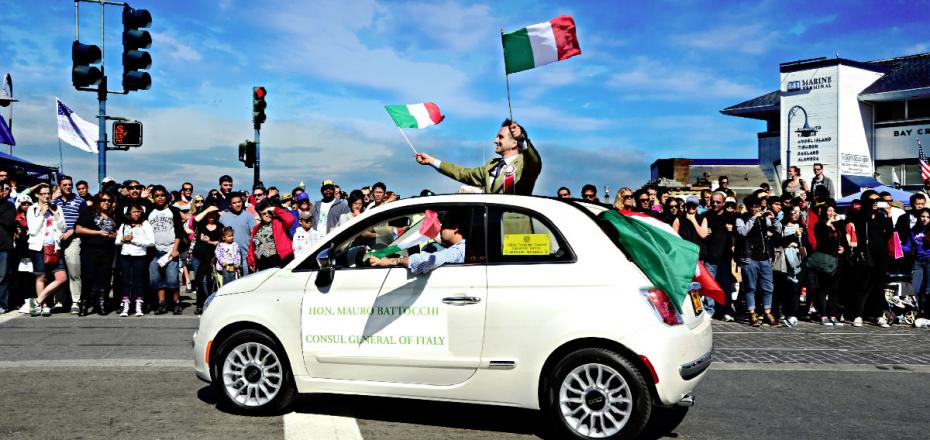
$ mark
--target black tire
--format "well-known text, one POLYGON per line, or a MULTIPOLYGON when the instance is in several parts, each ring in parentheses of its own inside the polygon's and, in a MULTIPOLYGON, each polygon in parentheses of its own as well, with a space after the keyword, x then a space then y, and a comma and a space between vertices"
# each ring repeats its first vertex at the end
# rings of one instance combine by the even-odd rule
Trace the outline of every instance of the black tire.
MULTIPOLYGON (((222 342, 213 359, 213 386, 220 400, 220 404, 240 414, 259 415, 279 414, 294 400, 296 390, 288 359, 283 349, 270 337, 264 332, 253 329, 245 329, 235 333, 222 342), (279 365, 264 372, 257 364, 250 368, 247 363, 242 363, 247 367, 237 368, 234 359, 239 360, 243 349, 250 350, 266 350, 274 355, 279 365), (249 396, 231 396, 232 391, 227 385, 228 380, 233 387, 255 385, 255 398, 250 400, 249 396), (272 397, 268 398, 269 393, 262 392, 257 388, 261 386, 279 387, 272 397), (229 357, 234 350, 238 350, 239 356, 229 357), (228 377, 223 370, 228 366, 231 371, 228 377), (280 377, 265 376, 267 374, 279 374, 280 377), (241 380, 233 381, 236 376, 241 376, 241 380), (241 370, 241 374, 235 372, 241 370)), ((265 357, 267 366, 271 357, 265 357)))
MULTIPOLYGON (((587 440, 593 438, 622 439, 633 439, 643 430, 649 420, 653 405, 653 400, 647 384, 639 370, 626 358, 613 351, 599 348, 588 348, 578 350, 567 355, 556 365, 543 383, 541 394, 543 402, 542 412, 555 438, 563 438, 587 440), (589 418, 592 428, 608 431, 619 426, 619 431, 607 436, 591 437, 575 429, 564 416, 560 398, 563 383, 573 370, 586 365, 598 365, 607 367, 620 375, 626 383, 629 393, 629 416, 623 421, 618 419, 619 425, 609 422, 606 426, 602 420, 599 425, 589 418)), ((603 405, 604 400, 597 401, 598 394, 594 392, 579 396, 586 408, 597 409, 598 405, 603 405)), ((574 411, 578 407, 566 405, 568 409, 574 411)), ((614 385, 620 382, 616 379, 610 379, 614 385)))

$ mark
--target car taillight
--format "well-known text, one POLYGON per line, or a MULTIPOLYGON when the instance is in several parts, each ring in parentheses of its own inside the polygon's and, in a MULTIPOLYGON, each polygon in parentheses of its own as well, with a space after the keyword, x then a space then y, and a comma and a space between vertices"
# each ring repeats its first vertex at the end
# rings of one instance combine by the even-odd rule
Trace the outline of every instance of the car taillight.
POLYGON ((642 288, 641 293, 648 301, 652 305, 657 317, 667 325, 679 325, 683 323, 682 318, 667 295, 662 290, 655 288, 642 288))

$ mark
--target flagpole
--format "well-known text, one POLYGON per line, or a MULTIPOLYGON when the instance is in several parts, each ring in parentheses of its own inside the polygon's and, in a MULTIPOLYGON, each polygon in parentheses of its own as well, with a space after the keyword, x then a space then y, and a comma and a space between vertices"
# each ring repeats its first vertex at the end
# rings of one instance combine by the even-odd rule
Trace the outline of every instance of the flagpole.
POLYGON ((398 131, 399 130, 406 141, 411 150, 413 151, 415 155, 419 153, 415 150, 415 149, 407 136, 401 127, 398 127, 398 131))
POLYGON ((507 94, 508 106, 509 118, 512 122, 513 120, 512 112, 511 99, 509 85, 509 76, 506 70, 506 52, 503 46, 503 40, 504 30, 502 27, 500 30, 501 33, 502 49, 504 53, 505 67, 505 82, 507 94))
POLYGON ((60 136, 58 139, 58 145, 60 160, 59 171, 59 175, 63 175, 64 174, 63 165, 63 156, 60 136))

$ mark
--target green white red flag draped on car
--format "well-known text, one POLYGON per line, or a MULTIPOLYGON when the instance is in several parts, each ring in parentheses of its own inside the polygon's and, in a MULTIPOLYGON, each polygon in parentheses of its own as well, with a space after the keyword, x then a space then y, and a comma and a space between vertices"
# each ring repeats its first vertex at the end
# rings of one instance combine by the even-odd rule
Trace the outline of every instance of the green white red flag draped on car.
POLYGON ((723 291, 699 260, 699 250, 698 246, 681 238, 671 226, 646 214, 625 210, 607 210, 599 216, 609 222, 618 231, 620 244, 628 253, 634 262, 654 285, 665 293, 672 301, 679 313, 690 289, 691 282, 701 283, 700 294, 720 302, 725 300, 723 291))

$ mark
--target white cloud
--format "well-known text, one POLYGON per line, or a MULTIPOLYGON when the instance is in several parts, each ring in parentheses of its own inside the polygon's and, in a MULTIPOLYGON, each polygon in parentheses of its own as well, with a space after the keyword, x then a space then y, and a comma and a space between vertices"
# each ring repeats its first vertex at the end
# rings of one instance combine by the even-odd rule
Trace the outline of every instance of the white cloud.
POLYGON ((721 75, 701 69, 682 66, 669 67, 647 57, 637 57, 631 69, 613 74, 607 84, 613 88, 629 92, 624 99, 647 99, 680 100, 698 98, 743 98, 752 97, 762 93, 758 88, 736 82, 721 75))
POLYGON ((379 13, 375 23, 375 28, 379 35, 392 39, 398 39, 416 48, 425 46, 428 50, 432 45, 438 45, 437 49, 460 55, 464 55, 485 40, 489 40, 489 36, 496 36, 491 25, 495 20, 490 7, 486 5, 456 3, 451 0, 439 3, 429 2, 417 2, 400 5, 396 4, 382 5, 377 8, 379 13))
POLYGON ((674 43, 689 47, 706 50, 736 52, 753 55, 758 55, 767 51, 772 45, 778 41, 779 35, 776 31, 767 29, 763 24, 756 23, 752 24, 721 26, 705 31, 674 36, 672 39, 674 43))
POLYGON ((180 41, 173 35, 168 33, 152 32, 152 40, 157 44, 153 44, 153 48, 161 55, 167 55, 171 60, 179 62, 194 62, 201 61, 203 57, 200 52, 189 45, 180 41))

